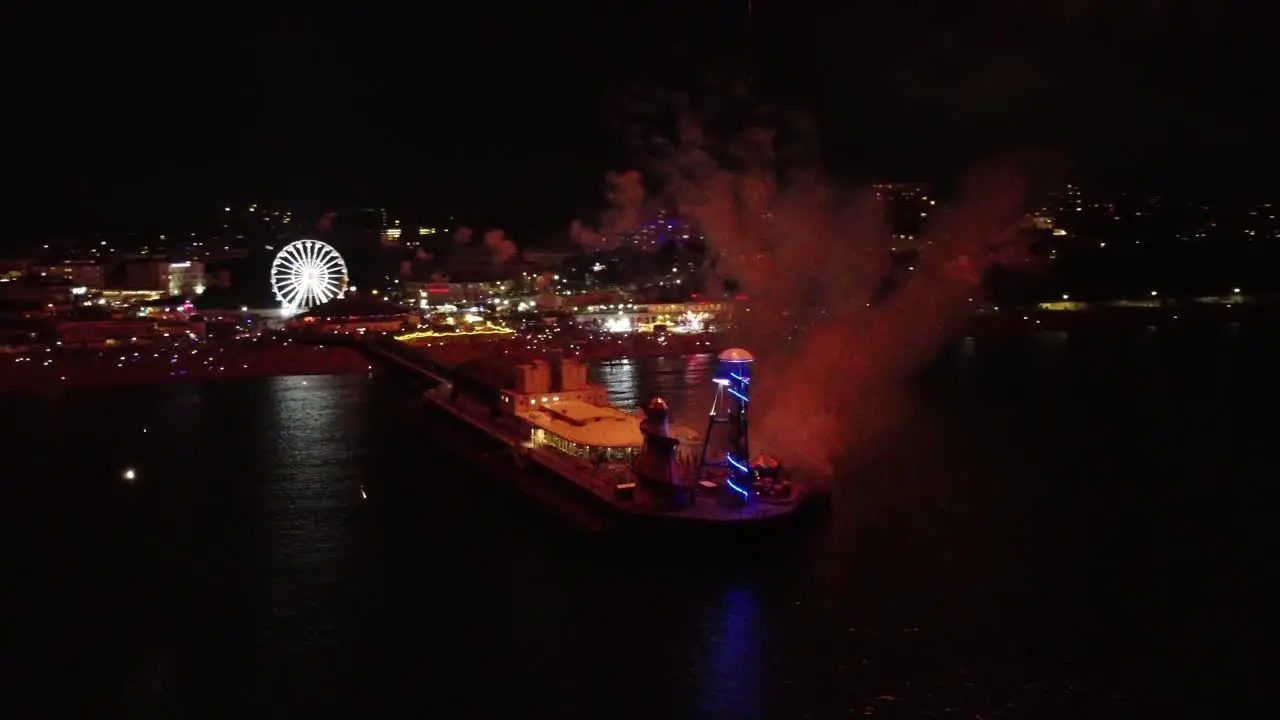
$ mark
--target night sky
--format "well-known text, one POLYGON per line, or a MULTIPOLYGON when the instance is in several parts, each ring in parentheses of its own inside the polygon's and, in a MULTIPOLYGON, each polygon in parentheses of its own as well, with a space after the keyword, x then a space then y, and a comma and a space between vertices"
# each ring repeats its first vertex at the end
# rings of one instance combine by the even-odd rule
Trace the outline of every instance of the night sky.
MULTIPOLYGON (((658 0, 592 9, 589 3, 429 3, 413 15, 241 12, 212 15, 144 12, 15 20, 5 30, 7 143, 4 225, 7 230, 182 221, 228 202, 283 203, 303 211, 374 204, 513 228, 513 236, 550 232, 594 208, 603 171, 625 160, 612 122, 616 96, 634 85, 695 86, 742 69, 747 37, 744 2, 658 0)), ((1277 104, 1269 95, 1264 35, 1273 29, 1276 11, 1264 8, 1227 10, 1209 3, 1125 2, 923 4, 900 0, 852 4, 756 0, 753 64, 757 96, 810 109, 817 117, 829 163, 842 173, 897 179, 936 179, 1010 147, 1033 144, 1060 149, 1080 171, 1102 179, 1218 181, 1225 177, 1270 179, 1276 154, 1277 104)))

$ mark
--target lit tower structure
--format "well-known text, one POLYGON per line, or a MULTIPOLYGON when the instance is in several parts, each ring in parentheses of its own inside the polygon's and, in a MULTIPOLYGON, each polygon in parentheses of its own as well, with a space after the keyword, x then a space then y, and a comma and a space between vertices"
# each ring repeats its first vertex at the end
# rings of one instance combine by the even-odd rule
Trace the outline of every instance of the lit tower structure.
POLYGON ((733 348, 719 353, 719 367, 714 378, 716 389, 699 463, 697 481, 705 480, 707 474, 712 474, 726 483, 731 491, 744 502, 752 499, 753 474, 750 468, 748 411, 750 391, 750 368, 754 358, 745 349, 733 348), (722 459, 709 461, 707 455, 724 453, 722 459), (722 476, 715 468, 723 469, 727 474, 722 476))
POLYGON ((644 418, 640 425, 643 441, 642 449, 637 458, 635 467, 637 476, 644 488, 663 502, 675 507, 683 507, 693 500, 681 476, 675 452, 680 442, 670 434, 667 403, 662 398, 654 398, 644 412, 644 418))

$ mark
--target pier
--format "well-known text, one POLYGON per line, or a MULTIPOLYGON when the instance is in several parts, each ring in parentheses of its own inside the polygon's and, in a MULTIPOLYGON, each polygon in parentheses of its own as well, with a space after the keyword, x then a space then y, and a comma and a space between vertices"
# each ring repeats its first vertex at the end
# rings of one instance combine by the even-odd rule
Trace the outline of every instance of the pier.
POLYGON ((433 360, 422 353, 416 352, 409 347, 397 341, 384 338, 376 338, 359 344, 359 349, 372 359, 382 361, 400 369, 406 370, 434 383, 445 383, 452 382, 452 368, 433 360))
MULTIPOLYGON (((538 364, 518 366, 526 370, 523 384, 518 374, 514 387, 493 386, 490 393, 468 382, 466 369, 446 365, 413 348, 387 338, 371 339, 361 345, 370 360, 401 371, 429 385, 422 404, 444 420, 438 430, 454 450, 472 457, 487 473, 504 479, 579 528, 596 531, 619 522, 631 523, 642 520, 713 527, 731 525, 757 526, 794 516, 811 488, 804 484, 784 499, 761 495, 752 502, 735 501, 725 486, 745 495, 746 488, 763 483, 754 477, 738 486, 696 476, 694 458, 680 465, 689 476, 686 502, 670 507, 649 494, 634 495, 637 485, 631 468, 616 433, 599 442, 580 438, 540 417, 546 412, 558 417, 560 405, 581 401, 570 396, 592 390, 557 381, 537 383, 529 378, 537 374, 538 364), (553 434, 572 440, 566 448, 546 440, 553 434), (613 464, 600 461, 609 452, 615 453, 613 464), (696 493, 691 485, 700 480, 696 493), (542 389, 525 387, 532 383, 542 389)), ((604 419, 593 416, 584 419, 585 426, 595 431, 604 419)), ((604 406, 604 395, 583 400, 604 406)), ((541 370, 552 376, 568 372, 553 373, 545 362, 541 370)))

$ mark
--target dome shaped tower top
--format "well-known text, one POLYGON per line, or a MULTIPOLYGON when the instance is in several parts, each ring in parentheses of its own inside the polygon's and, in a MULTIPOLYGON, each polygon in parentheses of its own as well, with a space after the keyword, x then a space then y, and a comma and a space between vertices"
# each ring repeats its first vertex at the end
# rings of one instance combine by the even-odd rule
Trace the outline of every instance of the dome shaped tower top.
POLYGON ((744 349, 738 348, 731 348, 723 351, 718 355, 718 359, 723 362, 729 362, 746 363, 753 362, 754 358, 749 352, 744 349))

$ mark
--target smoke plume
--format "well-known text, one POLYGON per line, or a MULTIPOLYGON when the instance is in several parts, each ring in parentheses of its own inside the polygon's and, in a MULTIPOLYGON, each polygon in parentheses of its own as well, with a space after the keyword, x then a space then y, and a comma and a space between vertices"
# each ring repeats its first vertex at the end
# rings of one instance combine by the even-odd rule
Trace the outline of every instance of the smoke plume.
POLYGON ((603 236, 596 230, 579 220, 574 220, 570 223, 569 236, 572 242, 588 251, 600 251, 613 249, 603 236))
POLYGON ((638 171, 630 170, 623 172, 611 172, 606 175, 606 200, 609 206, 602 217, 601 233, 605 235, 620 235, 639 226, 644 218, 645 191, 641 175, 638 171))
POLYGON ((600 226, 598 230, 576 219, 570 225, 569 234, 572 241, 587 250, 592 251, 614 250, 622 244, 627 234, 640 226, 651 209, 646 206, 646 194, 642 174, 634 169, 618 172, 608 172, 605 177, 605 190, 606 210, 602 213, 600 226))
POLYGON ((485 232, 483 236, 483 243, 493 254, 495 262, 501 264, 507 263, 517 255, 519 250, 515 242, 506 237, 503 229, 492 229, 485 232))
POLYGON ((622 217, 644 202, 643 183, 655 188, 655 198, 700 224, 720 275, 735 280, 752 301, 749 312, 739 314, 735 342, 756 356, 752 448, 769 452, 788 464, 829 474, 839 458, 909 418, 910 380, 960 329, 973 308, 987 267, 1024 256, 1016 228, 1022 216, 1026 162, 1020 157, 974 169, 951 202, 938 201, 919 240, 920 256, 890 295, 881 298, 886 277, 892 276, 891 237, 883 207, 874 190, 843 186, 819 171, 813 127, 803 122, 778 129, 752 115, 729 131, 713 125, 686 102, 666 103, 677 131, 651 139, 639 164, 646 176, 631 172, 612 176, 627 179, 614 197, 619 204, 613 217, 622 217))
POLYGON ((454 244, 459 246, 468 244, 471 242, 473 235, 473 230, 469 227, 461 226, 454 232, 453 237, 454 244))

